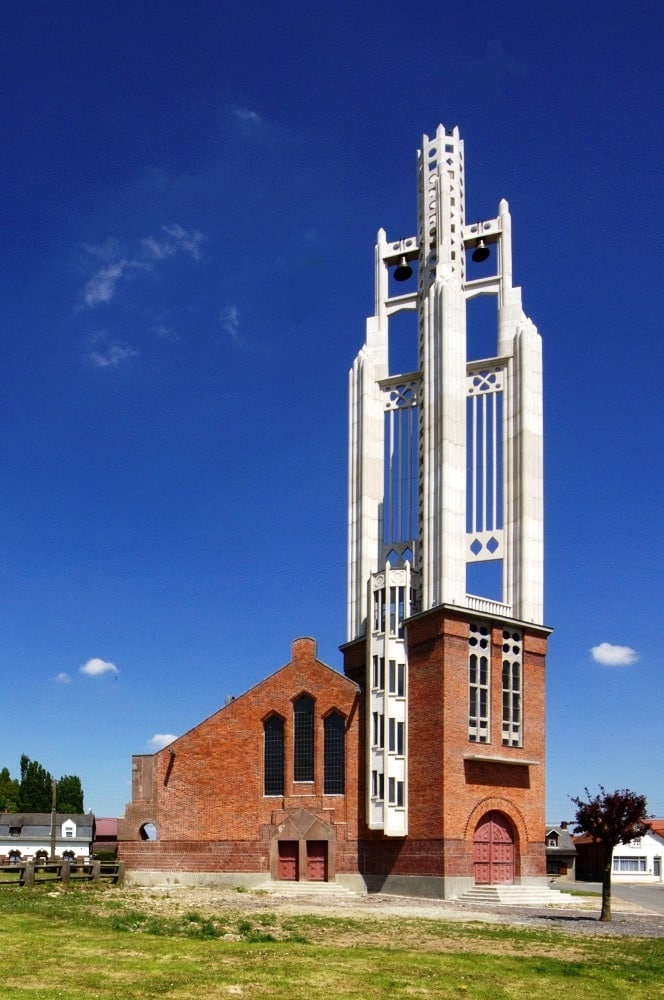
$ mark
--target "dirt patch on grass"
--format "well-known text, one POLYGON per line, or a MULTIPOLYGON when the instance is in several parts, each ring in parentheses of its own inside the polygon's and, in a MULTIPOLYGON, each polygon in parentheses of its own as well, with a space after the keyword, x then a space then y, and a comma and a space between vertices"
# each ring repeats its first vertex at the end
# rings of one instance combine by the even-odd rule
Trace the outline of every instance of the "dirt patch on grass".
MULTIPOLYGON (((220 929, 220 936, 227 939, 288 940, 348 947, 384 947, 387 939, 406 949, 445 952, 481 951, 487 953, 549 955, 559 934, 585 936, 664 937, 664 917, 652 916, 633 906, 628 914, 621 911, 609 925, 598 922, 600 902, 591 896, 580 901, 573 911, 554 907, 537 909, 488 906, 481 908, 453 901, 425 900, 374 894, 334 893, 311 896, 254 890, 180 886, 146 887, 111 888, 100 897, 94 907, 103 915, 129 910, 186 925, 206 920, 220 929), (527 928, 551 932, 551 943, 543 944, 541 934, 529 939, 514 932, 527 928)), ((564 952, 569 961, 585 955, 585 943, 565 941, 564 952)))

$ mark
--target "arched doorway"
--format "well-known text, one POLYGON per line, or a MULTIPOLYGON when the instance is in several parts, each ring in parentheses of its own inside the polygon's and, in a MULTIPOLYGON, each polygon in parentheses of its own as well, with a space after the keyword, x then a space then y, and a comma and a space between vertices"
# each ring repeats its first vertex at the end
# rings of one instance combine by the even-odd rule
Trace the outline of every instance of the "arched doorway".
POLYGON ((514 879, 514 835, 511 824, 505 815, 497 811, 492 811, 485 814, 477 825, 473 839, 474 851, 474 879, 476 884, 512 884, 514 879))

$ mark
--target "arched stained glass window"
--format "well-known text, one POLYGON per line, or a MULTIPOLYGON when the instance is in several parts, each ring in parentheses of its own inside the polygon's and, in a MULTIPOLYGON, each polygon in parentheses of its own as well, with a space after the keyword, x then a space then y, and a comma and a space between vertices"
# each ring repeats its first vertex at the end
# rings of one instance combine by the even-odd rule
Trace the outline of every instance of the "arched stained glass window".
POLYGON ((314 701, 309 695, 302 695, 294 702, 294 781, 314 781, 314 701))
POLYGON ((284 727, 283 720, 277 716, 272 716, 264 722, 264 795, 283 795, 284 791, 284 727))
POLYGON ((337 794, 344 794, 344 758, 345 724, 344 718, 337 712, 332 712, 324 721, 324 794, 332 795, 337 794))

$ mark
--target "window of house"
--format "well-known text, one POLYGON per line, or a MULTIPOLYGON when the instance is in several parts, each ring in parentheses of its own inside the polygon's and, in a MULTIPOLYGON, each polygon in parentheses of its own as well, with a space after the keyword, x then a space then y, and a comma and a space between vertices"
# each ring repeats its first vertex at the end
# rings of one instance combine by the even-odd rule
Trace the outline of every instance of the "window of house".
POLYGON ((502 744, 508 746, 522 746, 521 716, 522 694, 522 637, 519 631, 503 630, 502 689, 502 744))
POLYGON ((393 718, 389 718, 388 723, 388 751, 395 754, 403 756, 404 752, 404 740, 405 724, 404 722, 393 718))
POLYGON ((401 697, 405 697, 405 664, 394 660, 390 660, 388 672, 388 693, 401 697))
POLYGON ((402 808, 404 805, 404 782, 400 780, 390 777, 388 780, 388 804, 391 805, 402 808))
POLYGON ((614 856, 613 861, 613 873, 647 872, 647 864, 645 856, 614 856))
POLYGON ((401 586, 391 586, 389 589, 389 631, 391 635, 403 636, 403 622, 405 611, 405 587, 401 586))
POLYGON ((469 641, 469 697, 468 738, 470 742, 489 743, 489 664, 490 642, 490 628, 487 624, 471 623, 469 641))
POLYGON ((372 782, 371 789, 372 798, 373 798, 379 801, 384 801, 384 774, 376 770, 372 770, 371 775, 372 782))
POLYGON ((332 712, 324 721, 324 795, 344 794, 344 760, 345 722, 343 717, 338 712, 332 712))
POLYGON ((264 795, 283 795, 284 791, 284 727, 283 720, 277 716, 272 716, 264 722, 264 795))
POLYGON ((556 848, 558 845, 558 836, 554 831, 547 836, 546 845, 550 847, 556 848))
POLYGON ((294 708, 294 778, 296 782, 314 780, 314 699, 307 695, 302 695, 295 701, 294 708))
POLYGON ((384 713, 374 712, 372 714, 372 747, 384 748, 384 713))
POLYGON ((20 836, 21 832, 21 827, 14 826, 10 826, 9 828, 9 832, 10 836, 15 837, 16 837, 20 836))
POLYGON ((379 589, 379 590, 374 591, 373 600, 373 632, 383 632, 385 625, 384 591, 379 589))
POLYGON ((372 672, 372 688, 378 690, 384 690, 385 682, 385 664, 384 657, 373 655, 372 672))

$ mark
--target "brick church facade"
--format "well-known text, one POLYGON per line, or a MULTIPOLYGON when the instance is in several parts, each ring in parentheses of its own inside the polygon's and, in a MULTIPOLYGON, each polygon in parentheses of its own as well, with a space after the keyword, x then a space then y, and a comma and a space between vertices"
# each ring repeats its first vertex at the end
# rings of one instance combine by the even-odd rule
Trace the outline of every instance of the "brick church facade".
POLYGON ((545 655, 549 629, 543 624, 542 409, 541 338, 521 307, 521 290, 512 284, 511 218, 504 199, 494 220, 466 224, 464 212, 464 149, 458 131, 439 127, 433 139, 425 135, 418 157, 418 225, 416 235, 392 243, 380 229, 375 249, 376 313, 367 320, 366 339, 350 373, 348 619, 343 675, 317 660, 314 639, 295 639, 290 662, 158 753, 134 757, 132 798, 118 827, 119 853, 133 878, 258 885, 269 880, 337 882, 361 889, 451 898, 475 884, 545 883, 544 752, 545 655), (418 369, 407 373, 390 371, 390 319, 399 312, 411 316, 418 369), (494 297, 497 318, 494 354, 474 356, 470 302, 478 296, 494 297))

